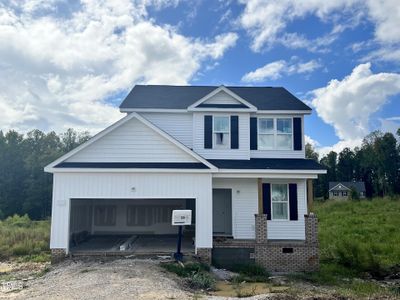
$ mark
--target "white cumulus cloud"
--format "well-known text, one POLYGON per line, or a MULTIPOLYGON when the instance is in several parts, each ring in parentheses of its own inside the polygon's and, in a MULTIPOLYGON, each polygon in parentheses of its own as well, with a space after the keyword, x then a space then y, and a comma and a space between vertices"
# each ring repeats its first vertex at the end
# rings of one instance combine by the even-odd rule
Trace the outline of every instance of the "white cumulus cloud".
POLYGON ((321 64, 315 60, 311 60, 307 62, 289 63, 284 60, 279 60, 267 64, 262 67, 255 70, 247 73, 242 77, 242 81, 247 82, 259 82, 263 81, 267 79, 274 80, 278 79, 285 75, 299 74, 310 73, 321 67, 321 64))
MULTIPOLYGON (((398 47, 400 42, 400 12, 398 0, 315 0, 309 1, 287 0, 238 0, 245 6, 243 12, 240 16, 238 22, 245 29, 252 39, 251 49, 257 52, 278 43, 290 48, 305 48, 312 52, 327 51, 327 47, 337 39, 340 33, 349 28, 353 28, 359 25, 363 19, 374 23, 374 40, 384 49, 398 47), (311 15, 316 16, 323 23, 332 24, 332 30, 324 35, 313 39, 304 36, 296 32, 287 32, 287 26, 297 20, 301 20, 311 15)), ((394 57, 384 50, 387 55, 382 59, 398 59, 398 52, 394 57)))
POLYGON ((167 25, 161 26, 148 17, 147 6, 154 5, 158 10, 169 5, 176 6, 178 2, 162 0, 110 1, 84 0, 70 6, 64 1, 25 0, 0 5, 0 129, 6 130, 10 128, 24 131, 35 128, 60 131, 70 127, 95 131, 100 129, 121 117, 114 103, 106 103, 105 99, 124 93, 136 83, 161 84, 187 84, 200 69, 206 64, 220 59, 228 49, 234 46, 238 37, 235 33, 230 32, 207 39, 202 39, 185 36, 179 33, 176 28, 167 25))
POLYGON ((341 141, 338 146, 345 144, 350 144, 354 145, 354 141, 359 141, 370 132, 370 119, 371 115, 380 109, 387 102, 389 97, 400 93, 400 74, 394 73, 380 73, 374 74, 371 70, 371 63, 357 65, 350 74, 341 80, 333 79, 324 87, 317 89, 312 92, 313 96, 312 104, 323 121, 333 126, 337 135, 341 141))

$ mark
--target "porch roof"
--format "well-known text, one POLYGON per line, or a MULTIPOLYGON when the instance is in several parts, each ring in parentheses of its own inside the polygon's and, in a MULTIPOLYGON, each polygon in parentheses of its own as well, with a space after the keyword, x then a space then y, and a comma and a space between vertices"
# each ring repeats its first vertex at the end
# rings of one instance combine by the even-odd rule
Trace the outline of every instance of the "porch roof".
POLYGON ((208 161, 215 166, 220 169, 237 169, 260 170, 264 169, 279 170, 325 170, 325 168, 321 165, 315 161, 310 159, 295 159, 261 158, 252 158, 249 160, 237 160, 215 159, 209 159, 208 161))

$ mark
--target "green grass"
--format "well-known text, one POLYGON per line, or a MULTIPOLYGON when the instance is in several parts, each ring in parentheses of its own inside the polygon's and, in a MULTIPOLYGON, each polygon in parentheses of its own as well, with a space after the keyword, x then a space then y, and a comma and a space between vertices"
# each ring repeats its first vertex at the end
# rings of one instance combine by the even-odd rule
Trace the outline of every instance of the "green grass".
POLYGON ((319 272, 296 274, 292 277, 311 282, 316 284, 334 287, 340 294, 358 297, 370 297, 374 295, 395 295, 400 292, 396 289, 383 288, 378 283, 363 279, 372 277, 380 279, 389 274, 391 267, 400 264, 400 206, 400 197, 394 198, 375 198, 371 200, 351 201, 337 201, 315 202, 314 210, 319 220, 319 234, 321 263, 319 272))
POLYGON ((0 259, 7 259, 15 257, 22 261, 30 261, 39 262, 48 261, 50 258, 49 245, 50 223, 49 221, 31 221, 27 215, 23 216, 19 216, 15 215, 0 222, 0 259))
POLYGON ((319 219, 319 233, 320 249, 322 268, 329 269, 328 265, 337 265, 337 267, 333 268, 335 272, 342 273, 347 271, 348 275, 361 275, 364 273, 368 273, 374 277, 380 278, 386 274, 390 267, 400 263, 400 216, 400 197, 389 199, 377 198, 370 200, 338 202, 334 201, 319 202, 315 203, 314 210, 319 219))

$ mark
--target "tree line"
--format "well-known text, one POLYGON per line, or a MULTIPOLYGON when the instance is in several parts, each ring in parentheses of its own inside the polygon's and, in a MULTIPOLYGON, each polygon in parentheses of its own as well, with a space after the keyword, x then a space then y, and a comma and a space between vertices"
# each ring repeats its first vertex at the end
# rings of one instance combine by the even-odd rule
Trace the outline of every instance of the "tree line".
MULTIPOLYGON (((328 198, 328 184, 332 181, 364 181, 366 188, 366 193, 367 197, 392 195, 396 194, 400 194, 400 143, 392 133, 386 132, 374 131, 364 138, 361 146, 353 149, 345 148, 339 153, 332 151, 320 158, 311 145, 307 144, 305 148, 306 152, 306 157, 317 161, 327 169, 327 175, 320 175, 318 179, 314 181, 315 197, 321 197, 328 198)), ((398 129, 397 134, 400 138, 400 129, 398 129)))
POLYGON ((65 133, 57 134, 55 132, 45 133, 39 130, 33 130, 24 135, 12 130, 4 133, 0 130, 0 219, 16 214, 22 215, 27 214, 33 219, 43 219, 51 215, 52 184, 52 174, 45 173, 43 168, 48 164, 90 138, 88 132, 83 132, 79 133, 72 129, 68 129, 65 133))
MULTIPOLYGON (((52 132, 46 134, 39 130, 33 130, 24 135, 12 130, 4 133, 0 130, 0 219, 15 214, 27 214, 33 219, 40 219, 47 218, 51 213, 52 185, 52 174, 44 173, 43 168, 49 163, 91 138, 87 132, 78 132, 69 128, 66 132, 59 134, 52 132)), ((321 175, 314 182, 316 197, 328 197, 328 182, 333 181, 365 181, 367 197, 400 194, 400 144, 392 133, 384 133, 376 131, 365 137, 361 146, 354 149, 345 148, 339 153, 332 151, 321 158, 310 144, 306 145, 306 157, 315 160, 327 168, 327 175, 321 175)), ((400 128, 397 133, 400 137, 400 128)))

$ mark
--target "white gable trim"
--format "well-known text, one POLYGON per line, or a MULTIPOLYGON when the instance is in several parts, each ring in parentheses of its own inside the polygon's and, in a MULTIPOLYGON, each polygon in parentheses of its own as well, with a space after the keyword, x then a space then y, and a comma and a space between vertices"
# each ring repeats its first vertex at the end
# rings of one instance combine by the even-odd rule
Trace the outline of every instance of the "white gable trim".
POLYGON ((338 184, 331 188, 328 192, 334 189, 340 185, 341 185, 348 190, 350 190, 350 188, 349 188, 345 185, 342 183, 338 183, 338 184))
POLYGON ((100 132, 86 142, 62 156, 45 167, 43 171, 52 173, 59 170, 54 168, 57 165, 62 162, 71 157, 75 154, 92 144, 117 128, 121 126, 133 118, 135 118, 154 131, 172 143, 179 148, 210 168, 210 169, 214 170, 217 168, 202 157, 191 150, 154 125, 138 114, 133 112, 118 121, 104 130, 100 132))
MULTIPOLYGON (((188 107, 188 111, 196 111, 200 110, 201 111, 205 109, 203 108, 197 108, 197 106, 214 96, 218 93, 222 91, 226 93, 233 98, 248 107, 248 109, 243 109, 248 112, 251 111, 257 111, 257 108, 253 105, 236 94, 224 86, 220 86, 211 92, 188 107)), ((237 109, 229 109, 229 111, 237 111, 237 109)))

